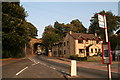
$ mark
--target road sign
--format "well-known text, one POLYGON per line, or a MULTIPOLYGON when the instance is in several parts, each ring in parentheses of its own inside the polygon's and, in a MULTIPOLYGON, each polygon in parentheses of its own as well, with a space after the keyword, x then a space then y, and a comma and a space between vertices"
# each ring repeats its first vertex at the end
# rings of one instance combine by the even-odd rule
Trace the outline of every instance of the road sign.
POLYGON ((112 58, 110 50, 110 42, 108 42, 108 36, 107 27, 106 16, 104 15, 98 14, 99 27, 106 29, 105 30, 106 43, 103 43, 102 49, 103 51, 103 58, 102 56, 103 60, 103 63, 107 64, 108 74, 108 80, 111 80, 111 69, 110 65, 112 61, 112 58))
POLYGON ((110 47, 110 42, 106 42, 102 44, 102 60, 103 64, 111 64, 112 62, 112 57, 110 47))
POLYGON ((99 27, 104 28, 105 26, 104 20, 104 16, 100 14, 98 14, 99 27))

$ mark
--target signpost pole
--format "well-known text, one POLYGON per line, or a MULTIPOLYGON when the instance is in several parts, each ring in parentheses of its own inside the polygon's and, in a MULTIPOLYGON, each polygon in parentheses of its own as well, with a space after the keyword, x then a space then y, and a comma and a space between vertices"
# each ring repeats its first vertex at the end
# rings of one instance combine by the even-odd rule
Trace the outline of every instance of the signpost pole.
MULTIPOLYGON (((108 38, 107 25, 106 20, 106 16, 104 14, 104 18, 105 28, 105 32, 106 42, 108 42, 108 38)), ((111 80, 111 68, 109 63, 107 64, 108 74, 108 80, 111 80)))

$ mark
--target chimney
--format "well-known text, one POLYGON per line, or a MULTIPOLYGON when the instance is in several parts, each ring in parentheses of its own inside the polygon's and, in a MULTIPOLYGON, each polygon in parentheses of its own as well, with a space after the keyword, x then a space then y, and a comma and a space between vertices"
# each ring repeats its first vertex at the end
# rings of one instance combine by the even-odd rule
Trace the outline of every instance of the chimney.
POLYGON ((69 34, 72 34, 72 31, 69 31, 69 34))

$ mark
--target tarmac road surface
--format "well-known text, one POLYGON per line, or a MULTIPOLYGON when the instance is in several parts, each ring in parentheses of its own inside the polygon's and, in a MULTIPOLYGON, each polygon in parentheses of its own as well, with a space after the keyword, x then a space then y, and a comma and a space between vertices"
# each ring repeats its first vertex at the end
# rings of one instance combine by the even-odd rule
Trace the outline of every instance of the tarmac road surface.
MULTIPOLYGON (((56 58, 49 57, 41 55, 39 56, 34 56, 30 57, 14 62, 8 64, 2 63, 5 65, 2 65, 2 71, 3 69, 2 74, 3 80, 6 80, 12 78, 12 79, 13 80, 13 78, 16 79, 21 78, 21 80, 27 79, 30 80, 35 80, 33 79, 41 80, 39 79, 43 80, 45 79, 47 80, 49 79, 54 80, 52 79, 56 80, 58 79, 67 80, 71 79, 76 80, 82 80, 80 79, 87 80, 107 80, 107 71, 95 69, 92 69, 88 67, 88 68, 77 66, 77 74, 79 74, 75 77, 71 77, 70 74, 70 62, 68 62, 56 59, 56 58)), ((112 80, 119 80, 119 74, 117 73, 112 73, 112 80)))

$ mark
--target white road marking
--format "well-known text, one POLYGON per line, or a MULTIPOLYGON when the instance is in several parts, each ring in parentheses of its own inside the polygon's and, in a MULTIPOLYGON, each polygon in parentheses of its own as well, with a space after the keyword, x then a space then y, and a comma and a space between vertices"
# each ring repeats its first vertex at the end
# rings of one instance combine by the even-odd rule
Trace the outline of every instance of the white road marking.
POLYGON ((34 61, 34 60, 30 58, 28 59, 31 60, 33 63, 34 61))
MULTIPOLYGON (((35 63, 31 65, 33 66, 37 64, 40 64, 50 68, 56 70, 58 69, 54 67, 53 67, 41 62, 34 60, 36 59, 28 58, 33 62, 35 63)), ((66 71, 62 71, 60 72, 64 72, 66 71)))
POLYGON ((24 68, 17 73, 15 74, 18 75, 28 68, 29 67, 26 67, 24 68))
POLYGON ((37 64, 33 64, 31 65, 35 65, 37 64))
POLYGON ((53 69, 57 69, 55 68, 53 67, 53 69))
POLYGON ((35 60, 31 58, 27 58, 36 64, 40 63, 35 60))

